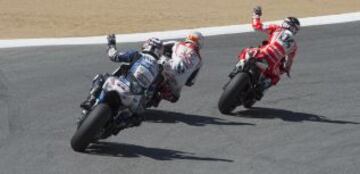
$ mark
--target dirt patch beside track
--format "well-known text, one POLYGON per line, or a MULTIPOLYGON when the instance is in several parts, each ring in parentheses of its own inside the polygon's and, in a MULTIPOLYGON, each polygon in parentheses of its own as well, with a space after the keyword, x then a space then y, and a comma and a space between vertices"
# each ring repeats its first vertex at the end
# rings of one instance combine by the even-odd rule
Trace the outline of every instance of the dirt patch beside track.
POLYGON ((7 0, 0 0, 0 39, 15 38, 54 37, 81 36, 102 35, 109 33, 125 33, 155 31, 200 27, 228 25, 246 23, 250 21, 252 7, 258 4, 263 6, 264 10, 264 20, 270 20, 281 19, 287 15, 302 17, 360 11, 360 0, 349 0, 345 1, 335 0, 304 0, 300 1, 286 0, 274 0, 270 1, 254 0, 224 0, 220 1, 210 0, 184 0, 180 1, 176 0, 131 0, 133 1, 121 0, 106 1, 100 0, 60 0, 15 0, 11 1, 7 0))

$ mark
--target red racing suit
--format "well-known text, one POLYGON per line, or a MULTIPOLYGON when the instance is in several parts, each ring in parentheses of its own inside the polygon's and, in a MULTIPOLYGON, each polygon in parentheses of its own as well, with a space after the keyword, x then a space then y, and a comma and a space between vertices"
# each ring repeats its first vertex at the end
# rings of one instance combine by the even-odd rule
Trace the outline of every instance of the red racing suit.
POLYGON ((261 59, 265 59, 268 65, 267 69, 263 69, 263 73, 266 77, 271 79, 272 85, 276 85, 280 79, 280 75, 284 73, 289 73, 297 50, 297 46, 294 38, 294 34, 290 31, 278 25, 272 24, 265 27, 262 23, 259 16, 254 16, 252 22, 252 26, 255 30, 263 32, 268 34, 268 39, 265 44, 264 44, 258 48, 245 48, 240 54, 239 59, 245 59, 246 52, 251 52, 253 57, 261 59))

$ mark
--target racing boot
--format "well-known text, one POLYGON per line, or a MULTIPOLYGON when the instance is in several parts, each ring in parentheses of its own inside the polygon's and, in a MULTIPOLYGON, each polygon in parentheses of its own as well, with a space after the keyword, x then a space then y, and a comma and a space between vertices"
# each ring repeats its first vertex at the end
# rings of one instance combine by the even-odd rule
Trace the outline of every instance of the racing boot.
POLYGON ((148 108, 149 107, 156 107, 154 108, 158 107, 162 99, 160 94, 158 93, 156 94, 154 94, 154 95, 150 102, 148 102, 146 107, 148 108))

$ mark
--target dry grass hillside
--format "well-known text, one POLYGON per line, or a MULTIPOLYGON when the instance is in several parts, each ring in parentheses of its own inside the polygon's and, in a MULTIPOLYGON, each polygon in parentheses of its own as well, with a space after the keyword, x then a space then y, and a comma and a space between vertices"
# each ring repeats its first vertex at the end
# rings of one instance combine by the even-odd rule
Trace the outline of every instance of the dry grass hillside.
POLYGON ((113 0, 111 1, 99 0, 0 0, 0 39, 14 38, 49 37, 78 36, 101 35, 108 33, 125 33, 169 30, 185 28, 226 25, 245 23, 249 22, 252 7, 256 5, 263 5, 264 13, 264 19, 269 20, 280 19, 289 15, 301 17, 342 13, 347 12, 360 11, 360 0, 301 0, 296 1, 292 0, 273 0, 269 1, 259 0, 180 0, 113 0))

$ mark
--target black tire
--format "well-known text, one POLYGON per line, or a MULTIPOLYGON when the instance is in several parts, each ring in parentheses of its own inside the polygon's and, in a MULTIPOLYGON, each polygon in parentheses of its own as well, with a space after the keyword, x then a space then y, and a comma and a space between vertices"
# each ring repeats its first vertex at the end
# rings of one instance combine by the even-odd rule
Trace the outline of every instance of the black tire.
POLYGON ((219 111, 223 114, 228 114, 234 110, 237 107, 238 103, 238 99, 240 92, 244 90, 244 88, 248 86, 250 78, 248 74, 244 73, 237 73, 225 87, 223 92, 220 98, 218 103, 218 107, 219 111))
POLYGON ((111 115, 111 111, 110 107, 106 104, 99 104, 93 109, 81 124, 76 131, 71 140, 71 147, 72 147, 74 151, 81 152, 85 151, 86 147, 92 142, 94 141, 95 136, 104 126, 109 119, 111 115))
POLYGON ((243 106, 248 109, 252 108, 252 107, 256 102, 256 100, 254 99, 250 99, 252 100, 248 100, 243 103, 243 106))

